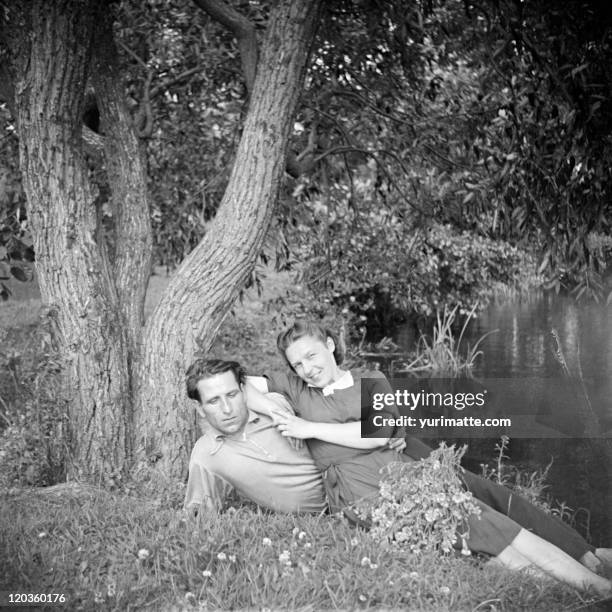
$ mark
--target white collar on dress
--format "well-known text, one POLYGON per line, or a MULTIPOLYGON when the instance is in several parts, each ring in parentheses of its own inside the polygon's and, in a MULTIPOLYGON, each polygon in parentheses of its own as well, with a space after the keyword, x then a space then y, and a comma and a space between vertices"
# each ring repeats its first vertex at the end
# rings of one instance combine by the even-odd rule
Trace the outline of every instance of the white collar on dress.
MULTIPOLYGON (((339 379, 321 388, 322 392, 324 396, 328 396, 333 394, 335 390, 340 390, 352 387, 354 384, 354 380, 350 371, 347 370, 339 379)), ((310 384, 307 386, 315 386, 310 384)))

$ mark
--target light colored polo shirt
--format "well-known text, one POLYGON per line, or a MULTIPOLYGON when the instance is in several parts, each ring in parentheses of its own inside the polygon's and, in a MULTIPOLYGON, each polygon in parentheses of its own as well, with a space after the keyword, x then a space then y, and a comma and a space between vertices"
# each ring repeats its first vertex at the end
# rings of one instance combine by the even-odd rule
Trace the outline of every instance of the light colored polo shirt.
POLYGON ((219 509, 232 489, 263 507, 282 512, 320 512, 325 508, 324 491, 320 473, 306 448, 295 450, 278 431, 269 417, 249 411, 249 419, 242 434, 225 435, 211 428, 196 442, 191 455, 185 502, 185 508, 201 504, 219 509))

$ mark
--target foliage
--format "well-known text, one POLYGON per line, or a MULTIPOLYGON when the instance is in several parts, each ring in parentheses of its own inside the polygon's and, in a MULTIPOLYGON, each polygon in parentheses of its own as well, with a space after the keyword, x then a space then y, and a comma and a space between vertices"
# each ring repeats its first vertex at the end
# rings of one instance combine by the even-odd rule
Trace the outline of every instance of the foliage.
POLYGON ((149 125, 143 125, 147 157, 155 255, 155 263, 174 268, 204 236, 207 223, 214 217, 228 179, 243 112, 243 87, 240 77, 239 58, 230 33, 191 3, 183 0, 160 2, 152 0, 144 3, 122 2, 116 31, 126 78, 126 88, 136 121, 149 125))
POLYGON ((300 248, 297 258, 301 259, 309 251, 308 263, 302 279, 319 294, 336 300, 356 314, 368 316, 368 324, 374 323, 377 311, 386 311, 389 318, 394 311, 400 317, 408 313, 430 317, 438 310, 458 305, 460 313, 468 313, 474 303, 484 307, 491 295, 496 282, 511 285, 526 281, 527 272, 534 267, 526 253, 502 240, 492 240, 472 230, 458 230, 451 225, 432 222, 422 225, 411 222, 407 211, 378 209, 368 206, 370 185, 366 182, 358 201, 351 205, 346 192, 338 191, 338 199, 326 203, 313 195, 302 198, 301 214, 310 213, 310 219, 299 224, 293 231, 300 248), (311 225, 329 228, 312 236, 311 225))
POLYGON ((416 553, 438 550, 449 554, 460 537, 462 554, 471 555, 466 540, 469 536, 469 520, 472 515, 479 517, 481 509, 474 501, 471 493, 463 489, 459 475, 461 458, 468 447, 457 449, 442 444, 426 458, 412 463, 391 463, 383 469, 378 496, 359 503, 358 512, 361 518, 371 520, 371 537, 383 542, 390 542, 416 553))
POLYGON ((43 486, 53 484, 65 478, 69 439, 66 406, 62 399, 60 380, 61 361, 50 345, 50 335, 44 324, 34 329, 17 332, 19 341, 8 339, 15 331, 0 328, 0 342, 3 348, 0 352, 0 429, 0 457, 3 467, 0 473, 0 486, 27 485, 43 486))
POLYGON ((473 610, 494 599, 500 606, 538 611, 558 610, 578 605, 582 600, 576 592, 560 584, 542 583, 533 577, 483 566, 467 559, 428 553, 413 555, 403 549, 375 541, 368 533, 352 528, 345 520, 334 517, 266 513, 238 507, 218 516, 208 515, 192 520, 171 504, 160 504, 156 497, 110 493, 93 488, 64 486, 45 491, 27 490, 0 498, 0 590, 66 593, 67 604, 57 609, 75 610, 112 609, 281 609, 285 610, 348 609, 473 610))
POLYGON ((12 278, 22 281, 30 280, 32 273, 31 263, 34 259, 31 237, 28 232, 25 208, 25 201, 17 165, 17 143, 13 127, 8 121, 8 115, 0 102, 0 124, 4 124, 4 133, 0 133, 0 300, 7 300, 11 293, 10 289, 3 281, 12 278))
MULTIPOLYGON (((603 6, 576 1, 550 11, 546 3, 485 3, 476 7, 460 1, 414 5, 409 11, 401 3, 361 4, 339 3, 322 28, 320 45, 311 70, 312 88, 306 93, 302 139, 317 134, 317 163, 313 175, 300 180, 293 194, 312 199, 313 218, 305 221, 304 206, 288 205, 286 231, 289 244, 295 228, 322 236, 312 267, 312 279, 324 277, 356 286, 371 294, 378 291, 369 277, 379 268, 385 273, 397 262, 398 275, 411 284, 428 283, 429 256, 421 267, 405 266, 406 253, 421 249, 422 235, 435 220, 451 226, 458 255, 465 241, 486 239, 537 251, 541 273, 546 273, 549 288, 574 288, 576 296, 598 297, 610 257, 610 249, 601 247, 610 235, 607 155, 601 153, 609 147, 610 113, 599 113, 609 102, 612 82, 601 66, 609 64, 609 20, 602 17, 603 6), (350 262, 339 266, 335 256, 350 262)), ((465 283, 480 281, 488 289, 491 279, 477 271, 475 280, 460 273, 448 286, 431 283, 438 303, 459 303, 465 283)), ((427 292, 416 288, 416 311, 427 309, 418 298, 427 292)), ((389 301, 382 298, 378 307, 383 310, 389 301)), ((433 260, 439 254, 434 243, 433 260)))
MULTIPOLYGON (((329 4, 318 34, 291 146, 301 157, 303 171, 284 196, 268 247, 283 267, 315 250, 309 281, 322 275, 351 285, 340 295, 371 294, 381 308, 433 313, 437 307, 486 299, 492 280, 514 275, 516 255, 512 248, 536 251, 550 288, 574 288, 577 297, 600 296, 610 259, 609 192, 610 76, 606 70, 612 49, 603 5, 574 0, 552 10, 544 3, 486 2, 476 6, 461 1, 416 3, 407 10, 404 2, 357 2, 343 0, 329 4), (379 285, 372 280, 379 263, 390 278, 379 285), (466 256, 465 270, 454 260, 466 256), (489 264, 473 266, 481 255, 489 264), (356 262, 339 266, 334 258, 356 262), (446 261, 443 244, 451 241, 446 261), (408 278, 414 289, 407 295, 408 278)), ((173 268, 204 235, 225 188, 246 99, 239 55, 230 33, 186 0, 123 2, 118 6, 116 30, 128 101, 146 146, 157 263, 173 268)), ((260 31, 268 10, 265 2, 233 3, 260 31)), ((14 150, 10 167, 11 181, 17 180, 14 150)), ((105 219, 112 223, 112 211, 102 203, 105 219)), ((3 108, 4 127, 12 128, 3 108)))
POLYGON ((478 129, 479 137, 474 142, 475 167, 466 174, 466 198, 479 210, 495 211, 493 233, 509 238, 529 235, 541 245, 541 270, 548 272, 547 286, 556 290, 573 288, 576 296, 601 296, 603 279, 611 257, 592 248, 589 237, 592 232, 609 235, 610 169, 604 160, 609 153, 611 124, 609 109, 612 85, 609 72, 601 68, 609 63, 612 51, 608 35, 611 23, 601 4, 577 0, 553 7, 546 3, 490 3, 475 10, 480 23, 472 21, 471 36, 485 45, 476 51, 474 58, 480 57, 486 68, 482 73, 483 91, 482 106, 487 106, 493 111, 478 129))

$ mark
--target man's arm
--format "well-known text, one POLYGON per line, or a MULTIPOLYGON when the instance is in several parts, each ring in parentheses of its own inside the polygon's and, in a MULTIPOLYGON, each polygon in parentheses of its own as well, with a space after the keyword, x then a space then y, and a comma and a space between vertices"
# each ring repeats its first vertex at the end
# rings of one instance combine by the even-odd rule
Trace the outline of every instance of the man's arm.
POLYGON ((189 511, 197 510, 203 507, 208 511, 217 512, 221 509, 225 500, 232 489, 232 486, 222 478, 212 473, 201 463, 192 462, 190 465, 184 505, 185 509, 189 511))

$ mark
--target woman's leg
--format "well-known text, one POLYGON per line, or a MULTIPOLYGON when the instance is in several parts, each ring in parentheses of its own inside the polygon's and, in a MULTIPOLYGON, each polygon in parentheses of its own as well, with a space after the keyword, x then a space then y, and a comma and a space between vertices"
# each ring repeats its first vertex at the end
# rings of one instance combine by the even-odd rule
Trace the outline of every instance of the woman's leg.
POLYGON ((503 563, 506 558, 509 566, 518 563, 516 553, 528 560, 533 565, 551 575, 557 579, 579 589, 592 589, 601 596, 612 596, 612 582, 594 573, 554 545, 525 529, 521 530, 508 547, 502 551, 498 557, 503 563))
POLYGON ((612 569, 612 548, 597 548, 594 553, 598 560, 605 566, 608 571, 612 569))
POLYGON ((529 567, 533 564, 527 558, 518 552, 518 550, 511 545, 509 545, 500 553, 491 559, 492 564, 497 565, 501 565, 507 569, 516 570, 521 570, 529 567))
POLYGON ((495 510, 507 516, 524 528, 532 532, 561 549, 575 559, 582 560, 586 555, 586 560, 591 559, 590 553, 595 554, 595 548, 587 543, 581 535, 568 525, 556 517, 550 515, 531 503, 526 499, 507 488, 475 474, 465 470, 462 477, 467 489, 478 499, 482 501, 495 510))

